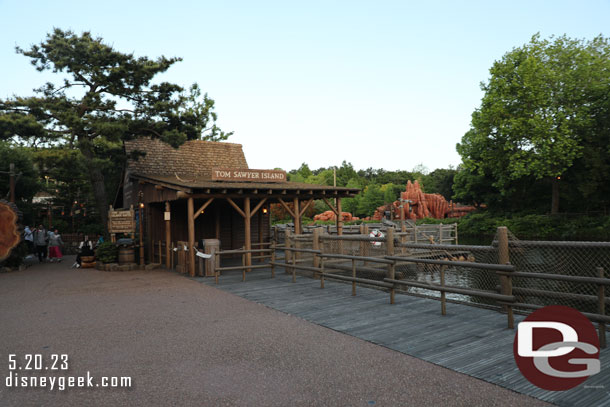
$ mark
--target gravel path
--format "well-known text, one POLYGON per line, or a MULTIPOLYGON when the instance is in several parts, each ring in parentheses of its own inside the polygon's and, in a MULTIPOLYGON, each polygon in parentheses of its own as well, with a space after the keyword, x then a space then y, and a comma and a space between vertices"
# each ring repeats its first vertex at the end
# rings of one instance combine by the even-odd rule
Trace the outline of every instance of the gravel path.
MULTIPOLYGON (((21 272, 0 274, 0 387, 0 406, 82 406, 86 405, 131 406, 409 406, 415 405, 504 406, 548 405, 540 401, 382 347, 304 321, 166 271, 139 272, 109 272, 70 269, 72 257, 68 256, 62 263, 37 265, 21 272), (16 354, 24 367, 24 354, 42 354, 47 366, 52 354, 69 354, 69 375, 86 377, 88 370, 97 382, 101 376, 131 376, 133 383, 130 389, 90 388, 72 388, 61 391, 38 388, 7 388, 5 379, 9 374, 8 354, 16 354)), ((43 370, 34 372, 32 376, 55 376, 43 370)))

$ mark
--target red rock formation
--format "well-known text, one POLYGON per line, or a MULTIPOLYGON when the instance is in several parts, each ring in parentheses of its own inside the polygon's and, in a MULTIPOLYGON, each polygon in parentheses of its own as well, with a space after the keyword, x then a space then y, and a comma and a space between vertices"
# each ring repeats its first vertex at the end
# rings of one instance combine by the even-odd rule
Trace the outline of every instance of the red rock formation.
POLYGON ((406 185, 406 189, 400 196, 404 203, 403 208, 399 208, 401 204, 398 200, 390 204, 378 208, 372 218, 376 220, 381 220, 386 211, 391 211, 393 219, 401 219, 400 212, 403 209, 405 218, 413 220, 420 219, 428 217, 440 219, 448 217, 460 217, 476 209, 470 206, 455 206, 451 204, 440 194, 428 194, 423 192, 417 180, 413 183, 409 180, 406 185))
MULTIPOLYGON (((320 220, 321 221, 336 220, 336 217, 334 212, 329 210, 322 213, 314 216, 313 220, 316 221, 320 220)), ((360 220, 358 219, 360 218, 352 216, 352 214, 348 212, 341 212, 343 222, 344 221, 360 220)))

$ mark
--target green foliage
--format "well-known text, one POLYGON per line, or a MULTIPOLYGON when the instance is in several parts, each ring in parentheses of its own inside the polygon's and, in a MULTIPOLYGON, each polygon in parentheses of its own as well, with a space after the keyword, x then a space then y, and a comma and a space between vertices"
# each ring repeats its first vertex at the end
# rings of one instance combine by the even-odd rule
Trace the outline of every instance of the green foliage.
MULTIPOLYGON (((536 34, 527 45, 513 49, 493 64, 489 81, 480 86, 485 93, 480 107, 472 115, 471 128, 456 147, 463 160, 464 172, 456 176, 455 196, 475 202, 491 202, 493 194, 498 201, 517 201, 515 194, 538 194, 543 181, 561 176, 561 190, 567 192, 562 198, 568 208, 589 209, 604 208, 610 201, 610 181, 608 177, 610 166, 610 141, 608 137, 610 106, 607 96, 610 91, 610 42, 601 36, 589 41, 571 39, 564 36, 545 41, 536 34)), ((549 181, 544 187, 551 189, 549 181)))
POLYGON ((41 186, 38 172, 34 166, 32 158, 27 149, 11 143, 0 141, 0 198, 8 199, 9 193, 9 175, 10 163, 14 163, 16 176, 15 191, 16 202, 18 206, 21 201, 31 201, 32 197, 40 190, 41 186))
POLYGON ((148 136, 160 139, 176 147, 187 140, 199 139, 210 140, 223 140, 232 134, 221 131, 216 125, 217 116, 214 110, 214 101, 201 91, 196 84, 187 89, 167 82, 153 83, 153 79, 167 70, 181 59, 161 57, 155 60, 122 53, 85 31, 81 35, 55 28, 41 44, 31 46, 28 50, 17 48, 17 52, 31 59, 31 63, 40 71, 51 71, 59 77, 56 83, 50 82, 35 90, 37 97, 14 97, 0 102, 0 139, 17 139, 32 146, 43 145, 80 150, 102 223, 106 225, 106 217, 109 200, 105 178, 112 178, 111 185, 118 185, 120 174, 125 158, 122 152, 122 142, 138 136, 148 136))
MULTIPOLYGON (((496 233, 497 226, 506 226, 517 238, 525 240, 577 240, 606 241, 610 240, 610 216, 557 216, 526 213, 515 213, 503 216, 495 214, 489 211, 478 211, 457 220, 460 239, 465 238, 470 241, 473 237, 479 239, 479 243, 488 244, 496 233)), ((436 223, 440 221, 428 219, 420 221, 424 223, 436 223)), ((444 219, 442 223, 448 223, 455 220, 444 219)))
POLYGON ((97 247, 96 252, 96 258, 100 261, 104 263, 113 263, 117 261, 118 257, 118 248, 115 243, 109 242, 103 242, 97 247))

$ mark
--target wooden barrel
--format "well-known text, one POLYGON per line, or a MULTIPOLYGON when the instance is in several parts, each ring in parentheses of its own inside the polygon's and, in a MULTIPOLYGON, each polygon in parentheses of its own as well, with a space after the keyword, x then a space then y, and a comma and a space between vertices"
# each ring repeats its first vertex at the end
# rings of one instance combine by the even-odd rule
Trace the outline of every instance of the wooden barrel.
POLYGON ((135 253, 133 247, 121 247, 119 248, 118 259, 118 263, 120 264, 124 264, 135 263, 135 253))
POLYGON ((95 267, 96 263, 95 260, 95 256, 82 256, 81 259, 81 268, 91 268, 95 267))

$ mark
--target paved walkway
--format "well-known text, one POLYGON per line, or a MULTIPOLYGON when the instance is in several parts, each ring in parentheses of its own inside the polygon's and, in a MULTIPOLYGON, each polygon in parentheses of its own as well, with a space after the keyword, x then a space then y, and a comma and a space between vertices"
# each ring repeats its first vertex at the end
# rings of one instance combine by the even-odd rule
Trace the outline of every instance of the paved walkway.
MULTIPOLYGON (((69 257, 64 263, 37 265, 21 272, 0 274, 0 406, 109 406, 234 406, 396 406, 417 405, 506 406, 545 405, 541 401, 342 333, 312 323, 170 272, 103 272, 91 269, 79 270, 68 268, 71 263, 69 257), (8 354, 17 354, 23 367, 25 354, 42 354, 46 367, 54 354, 69 354, 69 371, 58 375, 86 376, 89 371, 96 383, 102 376, 130 376, 134 382, 130 389, 72 388, 60 391, 43 388, 7 388, 5 379, 9 374, 8 354)), ((57 376, 43 369, 27 374, 22 370, 12 372, 28 376, 57 376)))
MULTIPOLYGON (((275 279, 270 278, 270 271, 257 270, 247 274, 247 282, 241 282, 241 272, 221 276, 218 288, 306 320, 433 363, 507 388, 528 395, 563 406, 610 406, 610 349, 606 348, 600 352, 601 372, 570 391, 552 392, 535 387, 525 379, 516 366, 513 355, 514 330, 507 329, 507 320, 505 315, 495 311, 459 304, 447 303, 447 316, 441 316, 439 301, 405 295, 396 295, 396 305, 389 305, 389 294, 380 290, 358 287, 356 297, 351 296, 351 285, 333 280, 325 281, 325 289, 320 289, 319 280, 297 277, 297 283, 291 283, 291 276, 278 271, 275 279)), ((196 279, 206 284, 214 285, 214 279, 196 279)), ((525 317, 517 315, 515 324, 525 317)))

